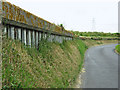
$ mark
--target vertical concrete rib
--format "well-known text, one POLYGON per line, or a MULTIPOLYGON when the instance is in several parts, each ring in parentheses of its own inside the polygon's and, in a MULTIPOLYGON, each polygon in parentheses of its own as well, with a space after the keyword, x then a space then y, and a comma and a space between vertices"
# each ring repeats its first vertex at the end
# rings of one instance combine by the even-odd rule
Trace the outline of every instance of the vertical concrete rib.
POLYGON ((53 33, 53 41, 55 41, 55 35, 53 33))
POLYGON ((35 44, 35 31, 32 31, 32 45, 34 48, 35 44))
POLYGON ((42 34, 42 38, 44 41, 44 31, 42 34))
POLYGON ((12 37, 11 36, 11 29, 9 25, 8 27, 8 38, 12 37))
POLYGON ((62 36, 60 36, 60 43, 62 43, 62 36))
POLYGON ((54 37, 55 39, 54 39, 56 43, 56 37, 57 38, 55 34, 54 37))
POLYGON ((35 35, 36 39, 35 37, 36 41, 35 39, 36 43, 35 46, 36 44, 36 48, 38 48, 38 32, 36 32, 36 37, 35 35))
POLYGON ((7 31, 7 27, 5 25, 4 27, 4 31, 3 35, 6 35, 7 31))
POLYGON ((59 42, 59 36, 56 35, 56 41, 59 42))
POLYGON ((41 40, 41 32, 39 32, 39 43, 41 40))
POLYGON ((38 48, 41 40, 41 32, 38 32, 38 48))
POLYGON ((58 36, 58 41, 60 44, 60 36, 58 36))
POLYGON ((29 29, 28 34, 28 44, 31 48, 31 31, 29 29))
POLYGON ((23 29, 22 32, 22 41, 26 46, 26 29, 23 29))
POLYGON ((52 39, 52 34, 50 34, 50 38, 51 38, 50 42, 52 42, 53 38, 52 39))
POLYGON ((51 42, 53 42, 53 35, 51 33, 51 42))
POLYGON ((44 35, 44 39, 46 40, 47 36, 46 32, 44 35))
POLYGON ((57 36, 55 34, 55 42, 57 42, 57 36))
POLYGON ((58 40, 58 36, 56 34, 56 42, 60 42, 58 40))
POLYGON ((26 29, 24 29, 24 43, 26 46, 26 29))
POLYGON ((22 29, 18 28, 18 40, 21 40, 21 30, 22 29))
POLYGON ((11 33, 11 37, 10 35, 11 39, 14 39, 14 27, 11 27, 11 31, 10 29, 11 33))

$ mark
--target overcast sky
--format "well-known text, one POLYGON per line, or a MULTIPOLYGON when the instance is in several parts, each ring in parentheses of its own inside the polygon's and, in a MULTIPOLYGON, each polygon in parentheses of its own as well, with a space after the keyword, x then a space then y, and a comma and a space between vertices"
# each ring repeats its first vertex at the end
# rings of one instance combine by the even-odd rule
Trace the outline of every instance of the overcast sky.
POLYGON ((89 31, 106 32, 118 32, 118 1, 120 0, 6 0, 8 1, 36 15, 46 20, 56 24, 63 24, 66 29, 68 30, 81 31, 81 32, 85 31, 89 31), (94 17, 94 22, 93 20, 94 17))

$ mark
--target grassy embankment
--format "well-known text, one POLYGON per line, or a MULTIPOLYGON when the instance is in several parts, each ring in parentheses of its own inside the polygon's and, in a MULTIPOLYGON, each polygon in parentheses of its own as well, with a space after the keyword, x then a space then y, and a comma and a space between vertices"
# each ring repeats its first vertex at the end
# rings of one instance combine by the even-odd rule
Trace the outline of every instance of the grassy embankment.
POLYGON ((65 41, 61 44, 53 42, 53 43, 48 42, 44 41, 41 41, 40 45, 39 50, 37 50, 34 48, 30 48, 26 47, 18 41, 14 41, 9 39, 5 39, 4 41, 3 39, 3 52, 2 73, 2 80, 3 88, 7 88, 11 87, 16 88, 14 87, 31 88, 35 88, 39 87, 44 88, 67 88, 72 86, 76 79, 82 67, 85 50, 87 49, 87 46, 81 41, 83 40, 65 41))
POLYGON ((97 32, 84 32, 74 31, 70 31, 74 33, 74 35, 88 37, 93 37, 97 38, 98 37, 102 37, 107 38, 105 37, 109 38, 113 38, 120 37, 120 33, 111 33, 97 32))
POLYGON ((85 41, 79 40, 69 41, 65 41, 61 44, 53 42, 53 43, 48 42, 44 41, 41 41, 40 45, 39 50, 37 50, 34 48, 30 48, 26 47, 18 41, 8 39, 4 39, 3 42, 3 60, 2 65, 3 63, 2 70, 2 80, 3 88, 9 87, 13 87, 31 88, 35 88, 39 87, 44 88, 65 88, 72 87, 76 80, 82 67, 84 56, 86 49, 91 46, 106 43, 116 42, 117 41, 105 40, 96 41, 94 40, 83 40, 85 41))
POLYGON ((116 52, 120 55, 120 45, 117 45, 115 48, 116 52))
POLYGON ((118 43, 118 40, 83 40, 83 41, 86 45, 86 46, 90 47, 95 46, 107 44, 114 44, 118 43))

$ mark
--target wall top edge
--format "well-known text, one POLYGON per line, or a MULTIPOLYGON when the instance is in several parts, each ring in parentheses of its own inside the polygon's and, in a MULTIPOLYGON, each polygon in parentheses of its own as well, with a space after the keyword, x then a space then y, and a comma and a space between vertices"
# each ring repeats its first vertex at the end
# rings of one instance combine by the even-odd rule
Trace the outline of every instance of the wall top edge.
POLYGON ((3 18, 10 19, 8 20, 13 20, 18 22, 27 24, 33 26, 41 28, 47 27, 45 28, 50 30, 50 28, 54 29, 55 32, 64 33, 64 32, 70 34, 71 34, 73 33, 67 30, 63 29, 61 29, 63 28, 59 26, 54 24, 55 23, 52 23, 46 20, 31 13, 21 8, 20 7, 10 3, 11 2, 9 2, 5 0, 1 0, 2 2, 2 8, 3 18))

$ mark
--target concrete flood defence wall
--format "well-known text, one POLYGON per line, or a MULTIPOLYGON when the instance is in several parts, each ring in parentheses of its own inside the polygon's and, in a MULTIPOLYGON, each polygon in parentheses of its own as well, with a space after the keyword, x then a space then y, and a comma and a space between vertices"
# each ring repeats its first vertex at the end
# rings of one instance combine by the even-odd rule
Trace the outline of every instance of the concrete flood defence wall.
POLYGON ((25 44, 26 45, 30 46, 30 47, 32 46, 37 48, 38 47, 41 40, 47 40, 51 42, 57 42, 62 43, 64 39, 65 40, 72 40, 73 38, 73 34, 70 32, 66 30, 62 27, 58 26, 43 19, 30 13, 29 12, 24 10, 19 7, 12 4, 6 1, 1 1, 0 4, 1 2, 0 6, 1 10, 0 9, 1 13, 0 15, 1 25, 1 30, 3 31, 3 35, 1 36, 7 36, 7 37, 12 39, 19 40, 25 44))
POLYGON ((54 42, 52 41, 62 43, 64 39, 65 40, 72 40, 73 38, 74 37, 64 36, 66 35, 61 35, 53 33, 47 32, 40 30, 42 31, 35 30, 28 28, 26 28, 14 26, 7 24, 5 25, 4 26, 3 35, 5 35, 9 38, 17 40, 19 40, 25 44, 26 45, 31 47, 32 46, 38 47, 38 43, 39 44, 41 40, 46 40, 50 42, 54 42))
POLYGON ((23 9, 4 0, 0 0, 0 90, 2 87, 2 52, 2 41, 3 37, 11 38, 11 39, 15 40, 19 40, 29 47, 33 47, 38 48, 41 40, 46 40, 50 42, 57 42, 62 43, 64 39, 65 40, 72 40, 73 38, 73 34, 70 32, 66 30, 62 27, 58 26, 53 23, 50 23, 50 22, 43 19, 33 14, 28 12, 23 9))

